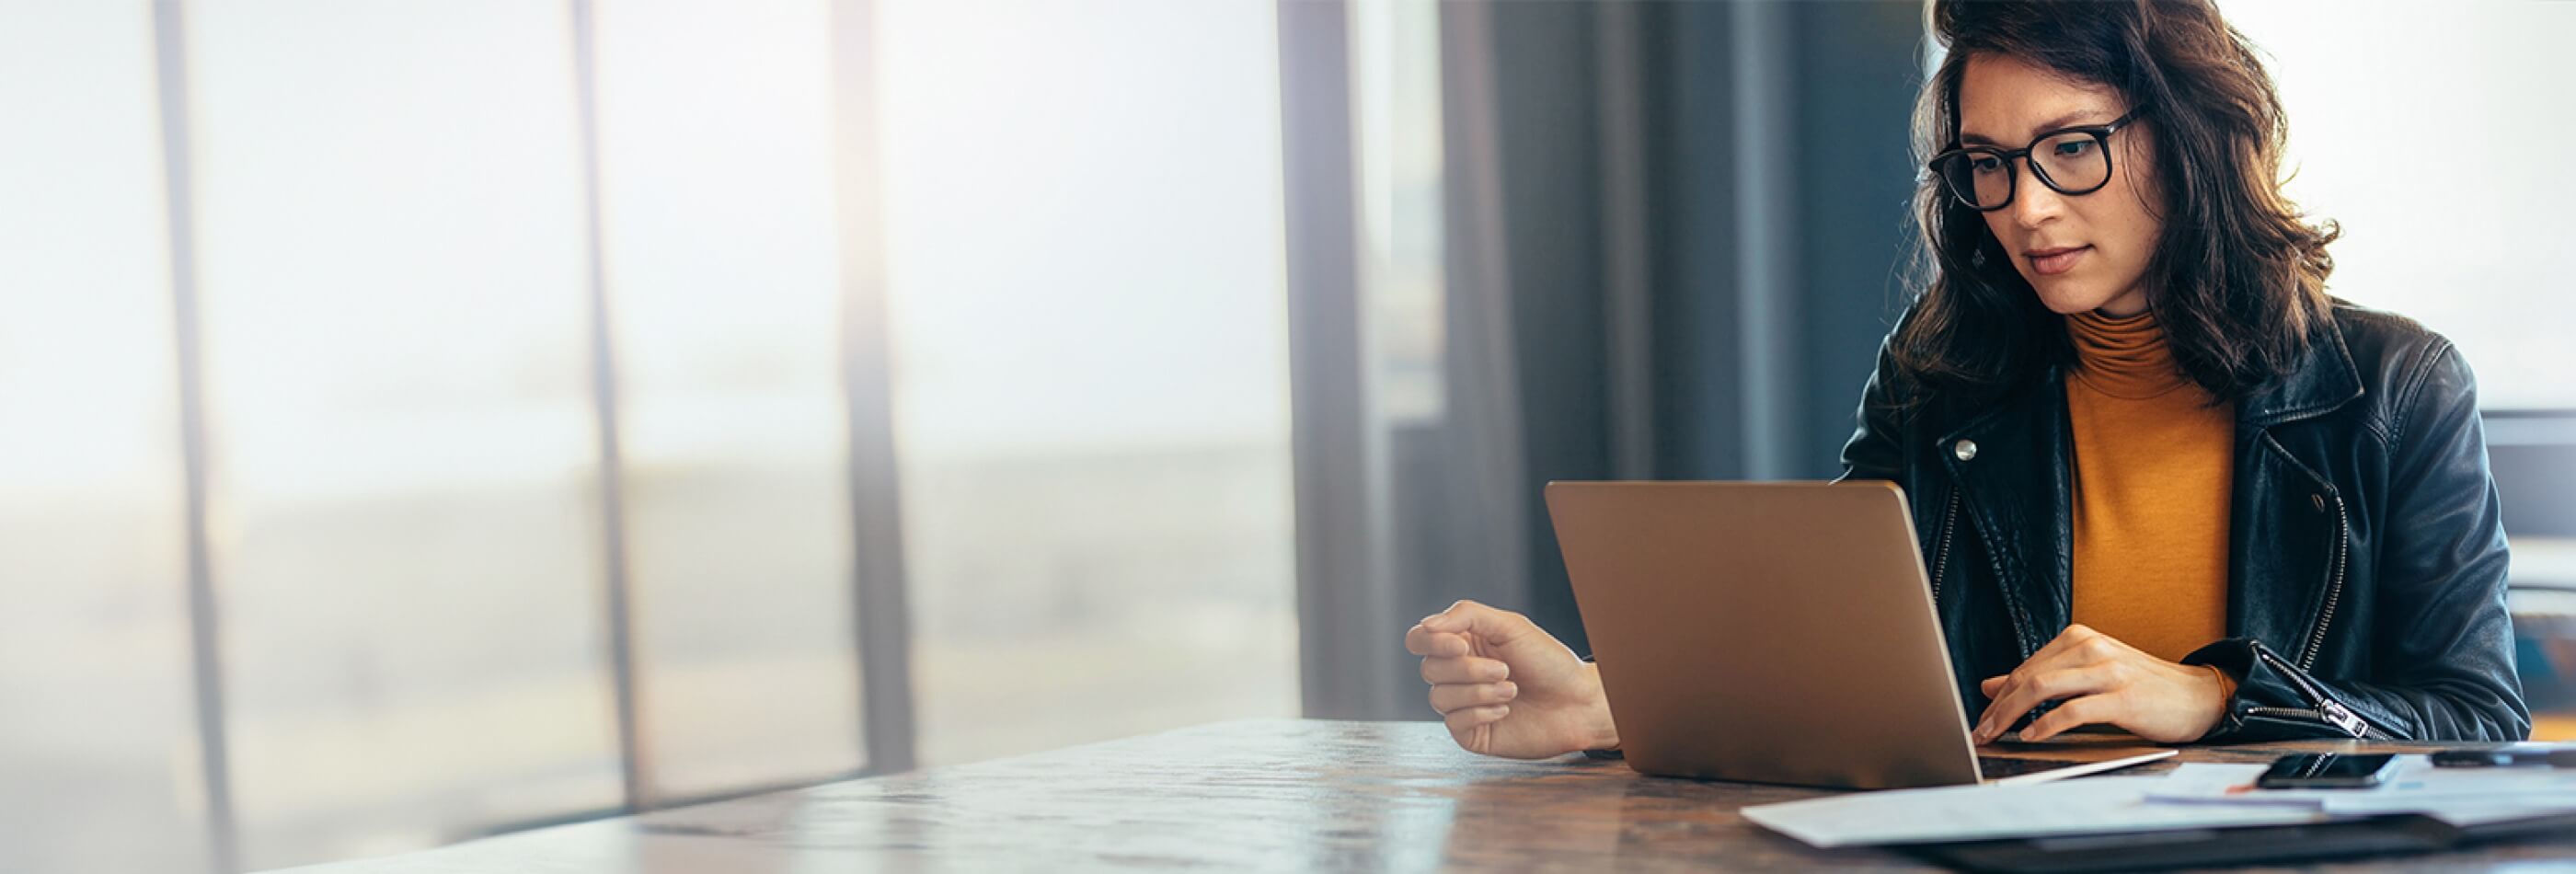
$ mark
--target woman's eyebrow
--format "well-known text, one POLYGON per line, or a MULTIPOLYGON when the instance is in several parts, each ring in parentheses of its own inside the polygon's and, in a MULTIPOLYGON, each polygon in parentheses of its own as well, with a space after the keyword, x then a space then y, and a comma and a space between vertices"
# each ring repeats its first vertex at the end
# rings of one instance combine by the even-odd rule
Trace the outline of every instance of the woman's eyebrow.
MULTIPOLYGON (((2034 130, 2041 132, 2052 131, 2077 125, 2081 119, 2091 116, 2111 114, 2098 109, 2081 109, 2065 113, 2036 125, 2034 130)), ((2001 145, 1998 142, 1982 134, 1963 131, 1959 140, 1964 144, 1987 145, 2001 145)))

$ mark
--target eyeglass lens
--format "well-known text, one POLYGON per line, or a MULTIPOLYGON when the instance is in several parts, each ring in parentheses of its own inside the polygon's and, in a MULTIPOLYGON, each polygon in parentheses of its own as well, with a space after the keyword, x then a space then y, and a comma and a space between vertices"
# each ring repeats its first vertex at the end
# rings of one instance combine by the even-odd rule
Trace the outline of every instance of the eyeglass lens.
MULTIPOLYGON (((2066 132, 2045 139, 2034 145, 2028 156, 2041 181, 2061 193, 2073 195, 2088 193, 2108 183, 2110 167, 2102 139, 2089 132, 2066 132)), ((2009 202, 2015 191, 2014 169, 1999 152, 1973 151, 1951 156, 1942 172, 1950 189, 1972 206, 1982 209, 1997 207, 2009 202)))

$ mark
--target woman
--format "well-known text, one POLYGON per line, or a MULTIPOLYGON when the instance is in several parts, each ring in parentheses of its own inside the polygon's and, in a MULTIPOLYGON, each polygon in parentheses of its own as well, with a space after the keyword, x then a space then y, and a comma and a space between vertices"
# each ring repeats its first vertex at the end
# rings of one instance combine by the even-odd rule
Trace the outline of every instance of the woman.
MULTIPOLYGON (((1931 276, 1884 346, 1843 457, 1846 478, 1894 480, 1907 493, 1976 741, 2044 739, 2081 726, 2107 726, 2160 742, 2235 742, 2308 737, 2499 741, 2528 735, 2504 597, 2507 555, 2468 366, 2446 340, 2405 319, 2328 297, 2331 231, 2306 224, 2278 188, 2285 123, 2274 88, 2248 45, 2206 0, 2068 4, 1941 1, 1931 15, 1948 55, 1919 98, 1914 134, 1927 168, 1915 201, 1931 276)), ((1453 737, 1473 752, 1529 758, 1618 744, 1595 671, 1521 616, 1464 601, 1407 632, 1453 737)))

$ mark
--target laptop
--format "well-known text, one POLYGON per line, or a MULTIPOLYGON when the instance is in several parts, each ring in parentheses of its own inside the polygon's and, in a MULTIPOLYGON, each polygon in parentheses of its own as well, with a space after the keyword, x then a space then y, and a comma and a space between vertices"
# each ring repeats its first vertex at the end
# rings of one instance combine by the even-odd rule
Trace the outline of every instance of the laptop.
POLYGON ((1981 759, 1975 752, 1903 493, 1891 482, 1557 482, 1546 485, 1545 497, 1627 762, 1639 772, 1668 776, 1852 789, 1906 788, 1997 782, 2039 782, 2110 770, 2173 755, 2173 750, 2086 761, 2082 743, 2064 746, 2078 757, 2034 763, 2028 756, 1981 759))

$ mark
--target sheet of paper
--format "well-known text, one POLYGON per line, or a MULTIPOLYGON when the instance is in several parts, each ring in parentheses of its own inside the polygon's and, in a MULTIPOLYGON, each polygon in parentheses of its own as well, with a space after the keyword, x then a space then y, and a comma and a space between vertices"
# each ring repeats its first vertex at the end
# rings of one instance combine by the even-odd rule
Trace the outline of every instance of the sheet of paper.
POLYGON ((2439 768, 2422 755, 2400 755, 2398 767, 2385 784, 2369 789, 2263 790, 2252 787, 2266 765, 2186 763, 2147 789, 2148 798, 2161 801, 2251 805, 2306 805, 2337 814, 2438 813, 2454 809, 2491 808, 2544 811, 2576 808, 2576 770, 2529 767, 2495 768, 2439 768))
POLYGON ((2269 766, 2262 764, 2183 763, 2148 787, 2147 795, 2151 800, 2188 803, 2217 802, 2244 804, 2280 804, 2314 807, 2319 802, 2305 793, 2293 792, 2256 792, 2252 785, 2269 766))
POLYGON ((2364 815, 2394 813, 2425 813, 2450 818, 2453 813, 2465 816, 2491 811, 2499 815, 2520 812, 2535 815, 2553 812, 2576 811, 2576 784, 2562 791, 2509 792, 2487 795, 2440 793, 2373 793, 2324 799, 2321 809, 2339 815, 2364 815))
POLYGON ((2140 777, 2104 777, 2029 785, 1992 785, 1868 792, 1745 808, 1740 812, 1749 820, 1813 846, 1836 847, 2163 830, 2181 828, 2312 823, 2325 821, 2329 815, 2312 805, 2165 804, 2149 802, 2146 791, 2164 777, 2140 777))
POLYGON ((2426 814, 2456 826, 2471 826, 2536 817, 2563 815, 2576 811, 2566 807, 2533 807, 2513 805, 2483 806, 2462 804, 2426 814))

